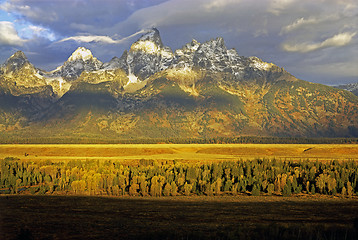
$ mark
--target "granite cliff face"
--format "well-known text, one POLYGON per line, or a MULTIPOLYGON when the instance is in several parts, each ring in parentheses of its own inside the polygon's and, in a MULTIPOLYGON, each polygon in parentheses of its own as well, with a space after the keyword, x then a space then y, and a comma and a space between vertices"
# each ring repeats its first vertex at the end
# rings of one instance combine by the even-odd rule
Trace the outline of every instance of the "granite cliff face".
POLYGON ((162 44, 158 29, 151 29, 137 40, 120 58, 114 57, 110 62, 102 63, 87 48, 78 48, 63 65, 50 72, 46 72, 34 67, 22 52, 15 53, 0 67, 0 128, 7 136, 60 137, 65 136, 103 138, 139 138, 204 137, 255 135, 261 136, 330 137, 341 137, 358 136, 358 97, 346 91, 297 79, 288 72, 272 63, 267 63, 256 57, 244 57, 239 55, 235 49, 227 49, 223 39, 219 38, 200 43, 195 40, 174 51, 162 44))

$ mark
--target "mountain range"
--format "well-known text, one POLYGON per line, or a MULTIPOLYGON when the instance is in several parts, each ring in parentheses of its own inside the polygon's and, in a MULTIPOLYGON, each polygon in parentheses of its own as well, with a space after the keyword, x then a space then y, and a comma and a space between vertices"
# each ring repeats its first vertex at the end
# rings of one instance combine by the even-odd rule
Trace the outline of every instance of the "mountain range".
POLYGON ((267 63, 256 57, 243 57, 234 49, 227 49, 223 39, 217 38, 201 43, 195 40, 174 51, 163 44, 158 29, 152 28, 132 44, 129 50, 105 63, 94 57, 90 50, 80 47, 61 66, 49 72, 37 68, 29 62, 23 52, 19 51, 12 55, 0 68, 0 129, 3 138, 30 138, 45 137, 63 138, 134 139, 157 138, 196 138, 256 136, 313 137, 358 137, 358 97, 348 91, 300 80, 293 76, 284 69, 272 63, 267 63))

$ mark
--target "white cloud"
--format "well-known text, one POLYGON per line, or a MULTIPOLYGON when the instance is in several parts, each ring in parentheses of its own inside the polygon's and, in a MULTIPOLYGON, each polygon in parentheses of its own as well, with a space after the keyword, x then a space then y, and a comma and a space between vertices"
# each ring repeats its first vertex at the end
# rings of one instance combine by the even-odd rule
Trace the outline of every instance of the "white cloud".
POLYGON ((54 32, 53 32, 49 29, 38 26, 31 25, 30 24, 29 29, 34 32, 33 33, 35 36, 42 37, 49 39, 51 41, 52 41, 56 40, 56 36, 54 32))
POLYGON ((88 43, 93 42, 98 42, 108 44, 114 44, 118 42, 115 40, 114 40, 108 36, 97 36, 91 35, 93 36, 76 36, 65 38, 57 42, 61 42, 70 41, 72 40, 78 42, 84 42, 88 43))
POLYGON ((318 17, 313 17, 305 18, 303 17, 295 20, 293 23, 286 26, 282 27, 280 34, 287 33, 291 32, 300 28, 302 28, 308 26, 315 25, 331 21, 334 21, 339 20, 339 16, 336 14, 334 15, 318 17))
POLYGON ((356 32, 352 33, 346 32, 347 33, 342 33, 338 34, 319 43, 308 43, 308 42, 296 44, 285 43, 282 45, 282 49, 288 52, 303 52, 301 53, 309 52, 324 48, 331 47, 339 47, 347 45, 352 41, 352 39, 356 34, 356 32))
POLYGON ((296 19, 293 23, 282 28, 281 33, 287 33, 292 31, 298 28, 299 28, 304 25, 313 24, 317 23, 317 19, 313 17, 313 18, 306 19, 302 17, 303 18, 296 19))
POLYGON ((123 42, 135 36, 143 33, 147 31, 145 30, 141 30, 129 36, 116 40, 108 36, 90 35, 78 36, 74 36, 62 39, 57 42, 58 43, 69 41, 74 41, 78 42, 91 43, 93 42, 105 44, 118 44, 123 42))
POLYGON ((20 46, 21 46, 27 41, 21 38, 20 38, 12 22, 4 21, 0 21, 0 45, 20 46))
POLYGON ((31 40, 32 39, 36 39, 36 37, 39 37, 47 39, 51 41, 57 40, 56 39, 56 35, 50 30, 46 28, 39 26, 34 25, 30 25, 24 24, 26 25, 19 29, 19 36, 23 38, 31 40))

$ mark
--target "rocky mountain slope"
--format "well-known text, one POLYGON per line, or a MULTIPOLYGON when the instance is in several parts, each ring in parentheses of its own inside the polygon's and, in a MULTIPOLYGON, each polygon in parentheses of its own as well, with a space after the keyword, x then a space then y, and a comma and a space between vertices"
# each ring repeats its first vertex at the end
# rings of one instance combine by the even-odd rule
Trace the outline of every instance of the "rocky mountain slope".
POLYGON ((250 135, 259 136, 328 137, 347 137, 358 136, 358 97, 347 91, 299 80, 283 69, 271 63, 267 63, 256 57, 240 57, 235 49, 227 49, 222 38, 212 39, 201 44, 195 40, 174 51, 163 44, 158 29, 152 29, 142 36, 119 58, 115 57, 108 63, 102 63, 87 49, 81 47, 76 50, 63 65, 50 72, 46 72, 33 66, 22 52, 15 53, 0 67, 0 129, 4 136, 13 137, 53 137, 138 139, 143 138, 179 138, 192 137, 205 138, 222 136, 229 137, 250 135))

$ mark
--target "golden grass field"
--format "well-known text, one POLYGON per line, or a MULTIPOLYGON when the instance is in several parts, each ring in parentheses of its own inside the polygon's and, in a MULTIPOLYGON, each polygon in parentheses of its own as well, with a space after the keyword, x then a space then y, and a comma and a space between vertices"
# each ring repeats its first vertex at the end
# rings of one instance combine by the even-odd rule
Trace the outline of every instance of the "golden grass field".
POLYGON ((0 159, 7 157, 15 157, 24 160, 50 160, 54 161, 59 160, 116 160, 128 160, 130 161, 144 159, 161 160, 200 161, 217 161, 262 158, 273 158, 285 160, 295 160, 306 159, 323 161, 328 160, 358 160, 358 145, 350 144, 2 144, 0 147, 0 159))

